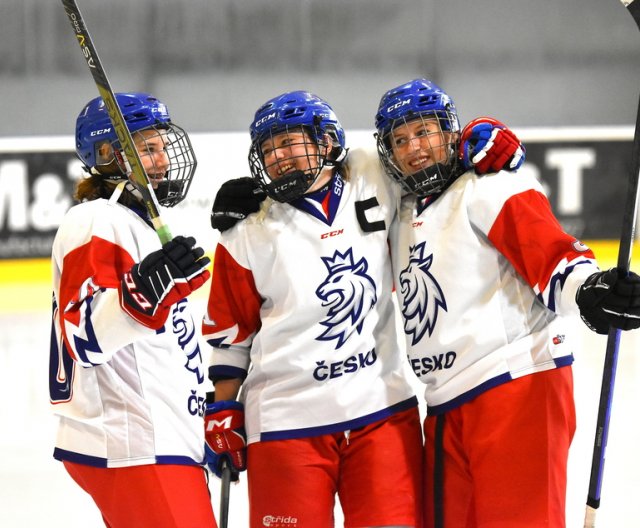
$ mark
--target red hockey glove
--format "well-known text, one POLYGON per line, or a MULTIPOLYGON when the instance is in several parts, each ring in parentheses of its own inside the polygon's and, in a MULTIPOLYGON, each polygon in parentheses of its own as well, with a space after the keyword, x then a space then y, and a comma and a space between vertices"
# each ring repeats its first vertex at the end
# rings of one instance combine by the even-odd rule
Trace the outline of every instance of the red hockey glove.
POLYGON ((162 249, 151 253, 139 263, 134 264, 130 271, 123 276, 119 289, 121 306, 125 312, 142 324, 153 329, 159 329, 164 325, 171 306, 188 295, 206 282, 210 274, 206 268, 211 260, 204 256, 204 249, 195 246, 195 238, 178 236, 165 244, 162 249))
POLYGON ((525 158, 525 149, 516 135, 501 122, 489 117, 480 117, 467 124, 462 131, 459 146, 459 157, 466 171, 473 168, 478 175, 502 170, 515 171, 521 166, 525 158))
POLYGON ((244 407, 242 403, 230 400, 217 401, 207 405, 205 413, 205 443, 206 461, 209 468, 220 479, 222 475, 222 463, 225 458, 228 462, 232 470, 231 481, 238 481, 239 472, 246 470, 246 435, 244 427, 244 407))
POLYGON ((640 328, 640 276, 630 271, 628 275, 620 274, 618 269, 614 268, 604 272, 599 272, 591 275, 579 289, 576 294, 576 301, 580 310, 581 318, 590 329, 600 334, 607 334, 610 326, 624 330, 640 328))

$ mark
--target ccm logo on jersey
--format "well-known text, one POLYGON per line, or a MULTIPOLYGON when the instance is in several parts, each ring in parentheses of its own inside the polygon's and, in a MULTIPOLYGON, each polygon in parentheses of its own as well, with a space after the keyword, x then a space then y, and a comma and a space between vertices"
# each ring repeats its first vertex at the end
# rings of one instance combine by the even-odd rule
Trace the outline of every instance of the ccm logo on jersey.
POLYGON ((424 375, 432 371, 448 369, 452 367, 458 355, 453 351, 449 351, 449 352, 428 357, 411 359, 410 363, 414 373, 418 376, 424 375))
POLYGON ((341 229, 339 230, 333 231, 326 233, 322 234, 319 238, 324 239, 336 236, 343 234, 344 230, 345 229, 341 229))

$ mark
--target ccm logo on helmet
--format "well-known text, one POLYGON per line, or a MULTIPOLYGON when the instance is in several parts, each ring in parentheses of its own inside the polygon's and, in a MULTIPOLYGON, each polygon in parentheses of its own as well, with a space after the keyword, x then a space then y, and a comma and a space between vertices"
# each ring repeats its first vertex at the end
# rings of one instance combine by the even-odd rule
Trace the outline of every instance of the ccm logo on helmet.
POLYGON ((255 122, 254 126, 256 127, 260 127, 259 126, 267 121, 276 117, 276 113, 274 112, 270 114, 269 114, 266 116, 255 122))
POLYGON ((93 131, 88 135, 92 136, 97 136, 112 132, 111 131, 111 128, 107 128, 105 129, 104 129, 93 131))
POLYGON ((402 101, 400 101, 391 106, 387 108, 387 112, 390 112, 410 103, 411 99, 409 98, 402 101))

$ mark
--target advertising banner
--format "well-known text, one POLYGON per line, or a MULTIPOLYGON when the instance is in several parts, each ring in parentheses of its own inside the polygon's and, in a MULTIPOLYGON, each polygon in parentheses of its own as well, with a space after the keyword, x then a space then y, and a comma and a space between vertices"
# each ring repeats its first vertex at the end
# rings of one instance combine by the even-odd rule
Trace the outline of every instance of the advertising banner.
MULTIPOLYGON (((567 231, 584 240, 603 240, 619 238, 630 170, 633 133, 632 126, 601 129, 541 129, 515 130, 527 148, 526 161, 520 171, 531 173, 542 182, 556 214, 567 231)), ((0 139, 0 259, 49 258, 54 235, 63 215, 74 203, 73 190, 78 179, 82 177, 82 166, 75 156, 72 137, 0 139)), ((220 184, 227 179, 249 175, 247 159, 249 141, 247 133, 195 134, 191 136, 198 160, 198 168, 187 200, 172 209, 162 209, 162 216, 174 234, 191 234, 205 249, 213 251, 218 234, 210 228, 209 213, 213 198, 220 184)), ((347 143, 352 148, 363 147, 375 152, 372 131, 347 131, 347 143)))

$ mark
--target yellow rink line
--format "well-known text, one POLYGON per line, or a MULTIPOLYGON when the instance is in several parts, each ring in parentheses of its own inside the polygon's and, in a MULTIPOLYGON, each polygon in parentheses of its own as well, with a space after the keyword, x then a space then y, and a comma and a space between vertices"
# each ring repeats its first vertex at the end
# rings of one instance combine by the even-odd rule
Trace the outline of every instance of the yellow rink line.
MULTIPOLYGON (((19 313, 45 310, 49 312, 51 305, 51 265, 49 259, 30 259, 28 260, 0 260, 0 314, 19 313)), ((605 269, 616 266, 619 242, 615 240, 598 241, 583 241, 594 250, 601 268, 605 269)), ((640 273, 640 243, 636 242, 633 248, 632 269, 640 273)), ((194 292, 200 296, 206 296, 206 287, 194 292)))
MULTIPOLYGON (((0 315, 8 314, 45 311, 49 313, 51 309, 52 290, 51 269, 51 263, 49 259, 29 259, 27 260, 0 260, 0 315)), ((206 298, 208 291, 206 287, 198 290, 194 295, 206 298)))

